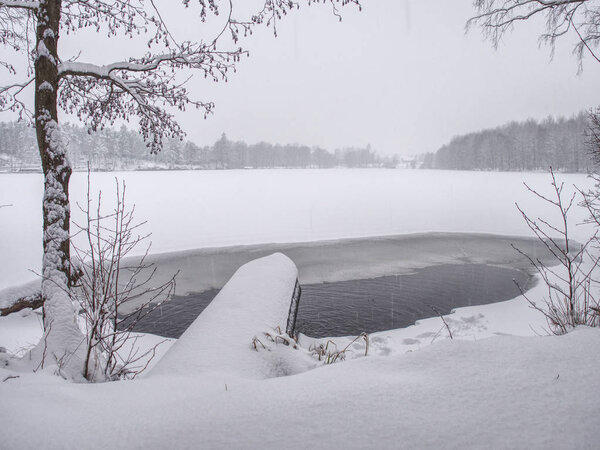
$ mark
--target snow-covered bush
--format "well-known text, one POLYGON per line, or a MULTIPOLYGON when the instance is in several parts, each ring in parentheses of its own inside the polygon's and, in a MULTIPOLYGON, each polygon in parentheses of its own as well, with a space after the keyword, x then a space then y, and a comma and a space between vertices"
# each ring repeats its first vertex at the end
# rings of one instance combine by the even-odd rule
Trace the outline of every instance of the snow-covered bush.
POLYGON ((90 178, 88 173, 88 185, 87 204, 79 206, 85 217, 85 224, 74 223, 78 235, 82 233, 84 245, 73 245, 72 264, 77 270, 76 280, 68 293, 72 300, 79 306, 83 321, 86 347, 83 375, 88 381, 106 381, 135 375, 145 368, 141 361, 147 362, 148 354, 155 352, 156 346, 141 355, 137 351, 119 352, 132 337, 131 332, 139 320, 172 296, 175 288, 175 276, 159 286, 150 285, 155 269, 145 261, 149 246, 141 258, 124 259, 149 237, 137 233, 142 224, 134 221, 134 208, 126 208, 125 183, 116 182, 116 205, 113 212, 103 214, 101 192, 94 203, 90 193, 90 178), (129 300, 144 298, 141 305, 126 313, 122 309, 129 300))

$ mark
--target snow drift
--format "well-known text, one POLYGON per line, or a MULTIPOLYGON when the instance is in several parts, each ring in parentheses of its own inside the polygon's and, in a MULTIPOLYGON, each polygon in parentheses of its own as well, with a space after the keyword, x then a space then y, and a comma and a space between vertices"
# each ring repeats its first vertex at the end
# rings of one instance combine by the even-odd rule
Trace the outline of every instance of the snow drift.
MULTIPOLYGON (((600 412, 600 330, 584 328, 560 337, 528 337, 500 336, 475 341, 445 340, 418 351, 394 354, 386 357, 374 356, 323 367, 294 376, 264 380, 242 380, 224 385, 201 376, 179 377, 155 377, 127 382, 95 384, 75 384, 42 374, 25 374, 0 384, 0 440, 2 448, 105 449, 283 448, 290 449, 320 448, 441 449, 522 448, 531 450, 553 448, 596 449, 600 433, 598 423, 600 412)), ((5 378, 10 373, 0 368, 0 377, 5 378)))

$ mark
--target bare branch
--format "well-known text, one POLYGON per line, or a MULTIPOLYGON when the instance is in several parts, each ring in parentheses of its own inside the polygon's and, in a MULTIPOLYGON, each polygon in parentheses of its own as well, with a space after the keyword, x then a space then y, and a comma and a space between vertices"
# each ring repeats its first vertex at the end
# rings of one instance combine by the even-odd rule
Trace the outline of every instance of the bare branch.
POLYGON ((7 8, 22 9, 34 11, 38 9, 40 2, 31 0, 32 1, 22 0, 24 1, 12 0, 0 0, 0 8, 7 8))
POLYGON ((17 113, 20 120, 25 119, 32 121, 33 113, 19 97, 24 91, 24 90, 34 82, 34 77, 25 82, 12 84, 13 85, 0 86, 0 111, 4 112, 7 111, 11 111, 17 113))
POLYGON ((517 23, 526 21, 535 16, 541 16, 545 18, 545 28, 539 38, 540 42, 550 45, 553 54, 557 40, 573 31, 579 39, 573 50, 579 61, 579 70, 582 69, 583 56, 587 51, 598 63, 600 60, 594 50, 600 45, 600 6, 596 0, 474 0, 474 5, 478 13, 467 22, 467 29, 478 24, 487 38, 497 47, 505 33, 511 30, 517 23))
POLYGON ((594 308, 599 304, 592 293, 592 283, 596 283, 593 276, 600 263, 600 259, 588 250, 598 243, 598 230, 594 231, 588 239, 576 250, 572 250, 569 238, 569 223, 568 216, 577 194, 581 194, 583 199, 582 203, 594 217, 592 222, 598 224, 600 220, 597 216, 597 206, 598 193, 588 195, 579 189, 565 200, 564 183, 558 183, 551 167, 551 184, 554 192, 551 197, 543 195, 526 185, 529 191, 545 202, 551 205, 558 216, 558 220, 541 219, 533 220, 517 205, 519 211, 530 229, 555 259, 556 267, 551 267, 532 257, 514 246, 519 253, 527 258, 539 275, 547 288, 547 295, 543 305, 536 304, 522 292, 523 296, 533 308, 543 313, 547 320, 549 331, 555 334, 564 334, 577 325, 600 326, 600 315, 594 308))

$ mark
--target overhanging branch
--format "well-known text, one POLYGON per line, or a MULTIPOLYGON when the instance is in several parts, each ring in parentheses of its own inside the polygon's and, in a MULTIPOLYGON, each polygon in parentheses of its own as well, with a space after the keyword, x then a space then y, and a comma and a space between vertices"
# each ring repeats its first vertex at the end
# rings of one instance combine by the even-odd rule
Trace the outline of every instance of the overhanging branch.
POLYGON ((0 7, 31 10, 34 11, 39 8, 40 2, 36 1, 28 1, 6 0, 0 0, 0 7))

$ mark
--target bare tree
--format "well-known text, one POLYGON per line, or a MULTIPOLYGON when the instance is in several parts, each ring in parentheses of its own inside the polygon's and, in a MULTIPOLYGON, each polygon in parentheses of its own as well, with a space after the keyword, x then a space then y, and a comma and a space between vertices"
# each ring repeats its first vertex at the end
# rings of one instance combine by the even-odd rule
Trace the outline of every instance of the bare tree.
POLYGON ((588 153, 591 155, 596 166, 600 165, 600 107, 593 109, 588 112, 588 126, 586 136, 586 144, 588 153))
MULTIPOLYGON (((544 27, 539 36, 540 43, 548 44, 554 52, 556 42, 561 38, 570 34, 576 36, 576 43, 572 52, 577 56, 579 72, 583 69, 583 59, 586 54, 592 57, 596 62, 600 62, 600 54, 598 50, 600 43, 600 0, 472 0, 477 14, 467 21, 467 29, 476 25, 480 26, 485 36, 497 47, 505 33, 513 29, 515 25, 533 18, 544 18, 544 27)), ((590 151, 596 162, 600 161, 600 145, 599 132, 600 126, 599 109, 589 111, 588 117, 589 121, 588 134, 590 151)))
MULTIPOLYGON (((187 8, 195 4, 199 11, 200 23, 206 23, 208 16, 221 21, 221 27, 212 40, 178 42, 170 31, 155 0, 0 0, 0 45, 26 56, 28 63, 22 78, 0 88, 0 110, 11 110, 22 119, 30 120, 35 126, 44 176, 42 294, 44 301, 44 326, 50 355, 79 351, 82 341, 71 299, 65 294, 73 281, 70 258, 70 229, 69 182, 71 170, 59 129, 59 109, 74 114, 93 131, 119 120, 138 119, 140 131, 152 152, 160 151, 164 137, 183 137, 183 132, 171 112, 192 106, 208 114, 213 110, 214 103, 191 98, 184 84, 174 75, 183 69, 196 72, 213 81, 224 80, 245 51, 236 46, 241 38, 250 35, 255 27, 262 24, 271 27, 276 32, 281 18, 300 6, 298 2, 290 0, 262 0, 257 11, 246 18, 236 16, 234 0, 181 0, 178 6, 187 8), (58 44, 62 33, 75 34, 89 28, 106 33, 106 39, 127 37, 140 40, 147 45, 147 53, 104 65, 100 65, 62 57, 58 44), (34 108, 31 112, 23 98, 29 86, 34 86, 34 108)), ((360 6, 358 0, 306 0, 306 4, 325 3, 331 5, 334 14, 339 17, 338 6, 353 4, 360 6)), ((9 61, 0 61, 0 66, 16 76, 17 68, 9 61)))
POLYGON ((580 71, 584 55, 589 54, 595 61, 600 62, 600 56, 597 51, 600 41, 600 1, 596 0, 474 0, 474 5, 478 14, 468 21, 467 26, 479 25, 495 47, 498 45, 503 35, 517 24, 528 20, 534 17, 543 17, 545 26, 539 37, 541 43, 549 44, 553 50, 557 40, 571 32, 579 38, 573 50, 578 58, 580 71))

